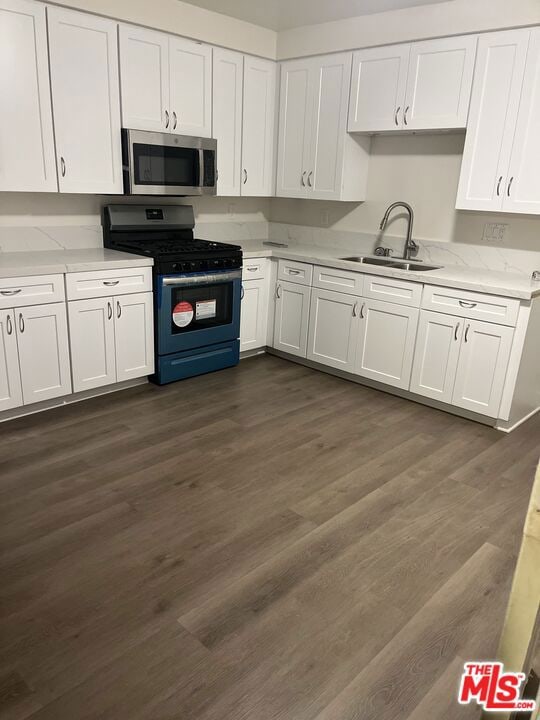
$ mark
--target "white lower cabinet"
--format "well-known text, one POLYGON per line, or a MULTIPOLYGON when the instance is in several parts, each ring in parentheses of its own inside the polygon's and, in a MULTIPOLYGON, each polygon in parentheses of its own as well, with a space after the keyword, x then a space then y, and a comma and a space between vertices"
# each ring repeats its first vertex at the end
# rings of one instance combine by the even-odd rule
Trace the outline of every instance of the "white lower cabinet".
POLYGON ((79 392, 134 378, 150 375, 154 370, 152 299, 152 293, 146 292, 112 297, 73 301, 68 302, 74 391, 79 392))
POLYGON ((313 288, 311 301, 307 359, 350 372, 354 372, 355 357, 358 334, 358 309, 363 299, 342 293, 313 288))
POLYGON ((465 320, 465 325, 457 370, 452 403, 456 406, 492 417, 497 417, 501 401, 512 344, 514 328, 473 320, 465 320))
POLYGON ((0 313, 0 411, 8 410, 22 405, 22 387, 19 367, 17 343, 15 327, 15 314, 13 310, 2 310, 0 313))
POLYGON ((309 320, 309 306, 311 287, 290 282, 279 281, 276 287, 276 295, 274 325, 274 336, 273 347, 287 353, 305 358, 307 353, 308 324, 309 320))
POLYGON ((361 376, 403 389, 409 389, 419 310, 411 307, 371 299, 362 301, 360 312, 360 329, 355 367, 355 372, 361 376))
POLYGON ((14 311, 17 331, 17 341, 24 405, 47 400, 71 393, 70 361, 69 356, 67 323, 65 302, 18 308, 14 311))
POLYGON ((242 287, 241 321, 240 326, 240 351, 254 350, 266 346, 267 324, 267 280, 263 278, 254 280, 247 280, 243 282, 242 287))

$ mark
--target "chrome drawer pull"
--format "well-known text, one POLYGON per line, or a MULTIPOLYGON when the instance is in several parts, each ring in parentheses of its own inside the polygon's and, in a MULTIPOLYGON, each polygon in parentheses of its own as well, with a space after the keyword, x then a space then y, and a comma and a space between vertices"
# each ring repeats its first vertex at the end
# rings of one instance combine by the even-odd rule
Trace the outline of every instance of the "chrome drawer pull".
POLYGON ((245 293, 244 286, 242 286, 241 289, 241 295, 240 297, 242 301, 244 298, 245 293))
POLYGON ((19 328, 21 333, 24 333, 25 327, 24 319, 22 313, 19 313, 19 328))
POLYGON ((302 173, 301 178, 301 183, 303 187, 306 187, 305 178, 306 172, 308 172, 304 170, 302 173))
POLYGON ((276 297, 277 299, 281 298, 281 286, 279 283, 276 287, 276 297))
POLYGON ((466 344, 468 341, 468 335, 470 327, 470 324, 468 324, 465 331, 465 335, 464 340, 466 344))
POLYGON ((1 294, 5 296, 12 296, 20 293, 21 292, 21 288, 17 288, 19 289, 8 290, 4 290, 0 291, 1 294))
POLYGON ((288 269, 289 274, 294 275, 301 275, 302 273, 302 271, 295 269, 288 269))
POLYGON ((110 320, 112 319, 113 311, 112 304, 109 300, 107 304, 108 306, 108 319, 110 320))
POLYGON ((409 106, 407 106, 404 112, 404 124, 406 125, 408 124, 407 119, 407 114, 409 110, 409 106))
POLYGON ((458 332, 460 327, 460 323, 458 322, 455 328, 454 338, 456 342, 458 339, 458 332))
POLYGON ((121 305, 120 304, 118 300, 117 303, 117 317, 120 318, 122 313, 121 305))
POLYGON ((477 303, 473 302, 469 302, 461 300, 459 300, 459 304, 461 307, 468 308, 473 308, 477 306, 477 303))
POLYGON ((7 324, 7 334, 10 335, 11 335, 13 331, 13 327, 11 317, 9 314, 7 317, 6 326, 7 324))
POLYGON ((168 110, 165 110, 165 128, 168 128, 169 126, 169 120, 170 122, 169 114, 168 110))
POLYGON ((103 285, 108 286, 116 286, 121 281, 117 280, 112 280, 110 281, 103 281, 103 285))
POLYGON ((500 196, 500 187, 503 177, 504 176, 500 176, 498 180, 496 191, 497 196, 500 196))
POLYGON ((401 108, 401 106, 398 106, 395 112, 395 118, 394 116, 395 125, 398 126, 399 126, 398 115, 401 108))
POLYGON ((355 302, 352 309, 352 317, 357 317, 358 302, 355 302))
POLYGON ((173 114, 173 119, 174 123, 173 126, 173 130, 175 130, 177 126, 177 115, 175 111, 173 111, 172 116, 173 114))
POLYGON ((246 268, 247 271, 254 272, 258 270, 258 266, 251 266, 246 268))
POLYGON ((364 314, 365 307, 365 303, 363 303, 360 312, 360 318, 364 319, 365 315, 364 314))

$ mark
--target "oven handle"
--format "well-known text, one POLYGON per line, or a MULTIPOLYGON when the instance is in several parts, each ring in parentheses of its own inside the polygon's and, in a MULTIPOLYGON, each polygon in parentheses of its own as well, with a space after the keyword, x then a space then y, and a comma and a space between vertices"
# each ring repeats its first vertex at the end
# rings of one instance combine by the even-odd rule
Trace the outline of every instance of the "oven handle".
POLYGON ((236 271, 225 272, 214 274, 210 274, 187 276, 180 277, 176 276, 164 277, 162 280, 162 284, 169 287, 182 286, 190 286, 203 284, 207 285, 218 284, 241 279, 242 275, 241 269, 236 271))

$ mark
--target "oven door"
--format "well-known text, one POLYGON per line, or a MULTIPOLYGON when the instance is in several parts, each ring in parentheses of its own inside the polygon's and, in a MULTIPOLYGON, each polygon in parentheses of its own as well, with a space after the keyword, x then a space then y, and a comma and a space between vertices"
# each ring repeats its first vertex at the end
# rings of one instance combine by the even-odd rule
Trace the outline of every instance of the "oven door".
POLYGON ((156 287, 156 318, 158 355, 163 355, 238 339, 240 326, 241 270, 191 274, 165 275, 158 276, 156 287))
POLYGON ((125 193, 136 195, 172 195, 177 196, 215 194, 216 190, 215 168, 216 154, 216 141, 212 139, 130 130, 122 130, 125 193))

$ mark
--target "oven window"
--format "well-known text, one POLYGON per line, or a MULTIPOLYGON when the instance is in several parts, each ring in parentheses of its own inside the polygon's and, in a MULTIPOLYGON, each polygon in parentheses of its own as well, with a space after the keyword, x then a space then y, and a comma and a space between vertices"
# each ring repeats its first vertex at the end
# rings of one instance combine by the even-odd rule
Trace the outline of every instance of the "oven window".
POLYGON ((181 147, 171 147, 137 143, 133 143, 133 150, 135 185, 174 186, 195 187, 199 186, 199 150, 181 147))
POLYGON ((224 283, 187 287, 173 288, 171 295, 171 333, 177 334, 215 327, 232 323, 233 285, 230 281, 224 283))

